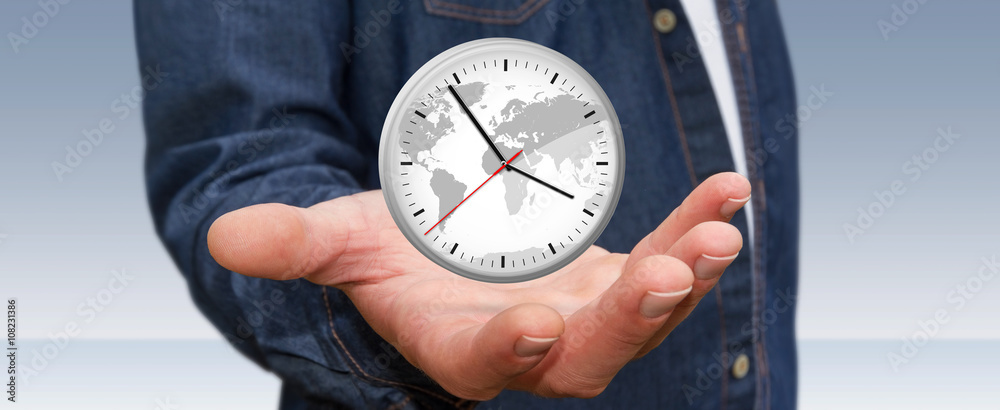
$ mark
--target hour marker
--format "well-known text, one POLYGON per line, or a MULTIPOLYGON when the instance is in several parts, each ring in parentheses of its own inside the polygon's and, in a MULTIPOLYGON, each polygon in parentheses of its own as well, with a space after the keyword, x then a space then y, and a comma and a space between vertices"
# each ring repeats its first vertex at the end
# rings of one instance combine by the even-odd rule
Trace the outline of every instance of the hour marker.
POLYGON ((426 118, 426 115, 418 110, 413 111, 419 116, 422 118, 426 118))
POLYGON ((597 112, 593 110, 586 114, 585 114, 584 118, 588 118, 596 113, 597 112))
POLYGON ((424 212, 426 210, 422 208, 413 214, 414 217, 418 216, 424 212))
POLYGON ((595 164, 599 166, 604 166, 608 165, 608 162, 602 161, 600 161, 595 164))
POLYGON ((455 243, 452 248, 450 252, 450 254, 454 254, 458 246, 458 243, 455 243))
POLYGON ((502 255, 501 258, 501 268, 504 268, 505 266, 505 256, 502 255))
POLYGON ((403 166, 408 166, 412 165, 412 162, 410 161, 404 161, 400 163, 403 166))
POLYGON ((508 71, 508 60, 506 59, 504 59, 504 71, 508 71))
POLYGON ((456 82, 456 84, 461 84, 461 82, 458 76, 457 77, 457 73, 453 73, 453 76, 456 82))
POLYGON ((594 213, 586 209, 583 209, 583 212, 589 216, 593 217, 594 215, 594 213))
POLYGON ((548 246, 550 250, 553 254, 556 254, 556 252, 552 243, 549 243, 548 246))
POLYGON ((559 75, 557 72, 553 77, 550 82, 550 84, 554 84, 559 75))

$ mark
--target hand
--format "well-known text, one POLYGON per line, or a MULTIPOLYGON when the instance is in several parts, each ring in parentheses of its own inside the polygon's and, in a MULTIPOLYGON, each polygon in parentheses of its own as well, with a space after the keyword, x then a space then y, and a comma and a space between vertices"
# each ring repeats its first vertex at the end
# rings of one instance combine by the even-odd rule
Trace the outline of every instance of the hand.
POLYGON ((726 173, 708 178, 658 227, 635 246, 630 254, 613 254, 594 246, 564 269, 537 280, 514 284, 490 284, 463 278, 441 268, 420 254, 403 236, 389 215, 381 191, 371 191, 302 208, 276 204, 255 205, 221 216, 208 231, 208 245, 213 257, 224 267, 249 276, 282 280, 304 277, 313 282, 344 290, 374 330, 401 352, 404 357, 454 395, 475 401, 492 398, 505 388, 529 391, 546 397, 593 397, 600 393, 624 365, 653 349, 685 318, 717 282, 722 273, 743 246, 740 232, 726 221, 749 199, 750 184, 738 174, 726 173))

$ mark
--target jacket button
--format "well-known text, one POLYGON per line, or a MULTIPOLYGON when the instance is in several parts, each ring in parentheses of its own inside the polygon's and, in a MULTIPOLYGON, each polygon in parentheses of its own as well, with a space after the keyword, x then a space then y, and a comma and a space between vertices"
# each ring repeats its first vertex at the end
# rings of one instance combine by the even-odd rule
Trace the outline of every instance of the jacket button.
POLYGON ((749 370, 750 363, 747 355, 740 353, 736 358, 732 366, 731 370, 732 376, 736 379, 740 379, 744 378, 747 374, 749 370))
POLYGON ((674 12, 668 9, 660 9, 654 14, 653 21, 654 26, 657 31, 664 34, 672 32, 675 28, 677 24, 677 18, 674 12))

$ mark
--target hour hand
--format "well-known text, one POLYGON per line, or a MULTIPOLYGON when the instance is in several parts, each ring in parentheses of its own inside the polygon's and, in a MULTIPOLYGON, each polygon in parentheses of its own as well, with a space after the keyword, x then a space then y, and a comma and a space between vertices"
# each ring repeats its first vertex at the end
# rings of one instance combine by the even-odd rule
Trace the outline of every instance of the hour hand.
POLYGON ((573 195, 561 189, 538 178, 514 166, 507 163, 506 168, 514 171, 524 176, 561 194, 569 198, 569 199, 573 199, 575 197, 573 195))
POLYGON ((504 163, 508 161, 499 150, 499 149, 479 123, 457 91, 452 85, 447 85, 450 92, 457 101, 462 109, 470 119, 482 137, 484 138, 491 149, 497 157, 500 162, 504 163))

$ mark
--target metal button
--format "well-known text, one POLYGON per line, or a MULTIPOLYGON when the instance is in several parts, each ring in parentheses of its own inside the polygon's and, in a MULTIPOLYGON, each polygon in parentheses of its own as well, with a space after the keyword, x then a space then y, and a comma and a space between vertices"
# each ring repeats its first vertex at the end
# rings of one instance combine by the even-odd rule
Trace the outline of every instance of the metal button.
POLYGON ((750 363, 749 359, 747 355, 740 353, 736 358, 732 366, 731 372, 733 377, 736 379, 740 379, 744 378, 747 374, 749 370, 750 363))
POLYGON ((661 33, 670 33, 676 28, 677 20, 675 13, 668 9, 659 9, 654 15, 653 22, 655 29, 661 33))

